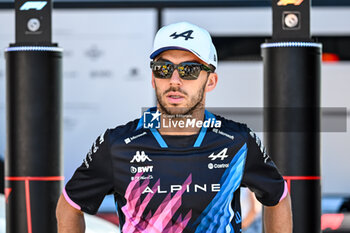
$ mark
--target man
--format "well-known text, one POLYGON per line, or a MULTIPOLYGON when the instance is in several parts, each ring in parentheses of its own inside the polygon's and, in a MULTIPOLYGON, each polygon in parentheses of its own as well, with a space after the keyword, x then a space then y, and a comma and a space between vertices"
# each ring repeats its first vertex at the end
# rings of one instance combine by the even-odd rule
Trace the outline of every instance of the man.
POLYGON ((108 130, 97 139, 84 161, 67 184, 60 198, 57 208, 58 229, 60 233, 84 232, 84 223, 83 212, 91 214, 96 213, 105 195, 114 194, 122 232, 240 232, 241 226, 240 203, 240 186, 249 187, 255 194, 258 200, 265 205, 265 233, 292 233, 292 223, 290 198, 284 181, 255 134, 245 125, 216 116, 204 109, 206 93, 214 89, 219 78, 215 72, 217 65, 217 55, 209 33, 205 30, 189 23, 183 22, 166 26, 159 30, 154 41, 154 49, 151 55, 152 85, 156 92, 157 106, 145 112, 142 117, 117 128, 108 130))

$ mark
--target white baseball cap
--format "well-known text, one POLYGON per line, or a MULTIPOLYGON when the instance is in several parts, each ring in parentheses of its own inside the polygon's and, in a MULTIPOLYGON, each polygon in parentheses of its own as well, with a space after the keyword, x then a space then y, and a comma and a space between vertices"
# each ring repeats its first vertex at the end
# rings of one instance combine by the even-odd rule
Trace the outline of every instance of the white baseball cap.
POLYGON ((200 59, 206 63, 212 65, 217 69, 217 53, 214 45, 213 45, 211 37, 207 30, 187 22, 179 22, 162 27, 157 33, 154 40, 153 50, 149 58, 153 59, 161 53, 167 50, 183 50, 190 51, 200 59))

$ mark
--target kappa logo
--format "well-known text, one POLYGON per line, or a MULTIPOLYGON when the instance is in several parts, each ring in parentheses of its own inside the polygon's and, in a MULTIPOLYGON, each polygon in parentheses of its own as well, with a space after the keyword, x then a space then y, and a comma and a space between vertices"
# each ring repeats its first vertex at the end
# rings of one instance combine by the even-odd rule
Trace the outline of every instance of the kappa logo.
POLYGON ((193 30, 189 30, 184 32, 183 32, 179 34, 176 33, 178 32, 175 32, 171 35, 169 36, 174 38, 172 39, 176 39, 180 37, 184 37, 186 39, 184 40, 193 39, 195 38, 191 36, 193 32, 193 30))
POLYGON ((24 3, 19 9, 20 11, 31 10, 36 10, 40 11, 41 10, 46 6, 47 2, 45 1, 28 1, 24 3))
POLYGON ((280 1, 276 4, 279 6, 285 6, 291 4, 295 5, 297 6, 301 4, 304 0, 278 0, 280 1))
POLYGON ((149 161, 153 161, 147 156, 149 155, 146 155, 144 151, 141 151, 141 154, 140 151, 137 151, 133 158, 130 162, 132 163, 136 162, 135 161, 139 163, 142 162, 149 161))
POLYGON ((215 156, 214 151, 210 156, 209 154, 208 158, 211 158, 212 162, 213 161, 220 158, 222 160, 223 160, 228 157, 227 153, 226 155, 228 148, 225 148, 216 155, 215 156))

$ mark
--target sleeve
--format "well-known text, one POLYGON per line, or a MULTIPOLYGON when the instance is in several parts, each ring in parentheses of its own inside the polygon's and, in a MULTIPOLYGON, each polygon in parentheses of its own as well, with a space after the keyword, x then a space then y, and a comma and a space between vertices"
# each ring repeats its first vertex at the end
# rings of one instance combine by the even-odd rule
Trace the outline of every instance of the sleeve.
POLYGON ((113 177, 112 164, 108 139, 108 129, 103 135, 99 136, 92 146, 81 166, 77 169, 72 177, 68 182, 63 190, 63 194, 68 203, 73 207, 89 214, 95 214, 104 198, 108 194, 112 193, 114 185, 113 184, 113 177))
POLYGON ((286 183, 273 162, 266 152, 265 148, 262 144, 260 139, 256 135, 256 134, 248 128, 248 140, 247 144, 248 148, 247 156, 244 170, 244 174, 242 180, 242 186, 245 186, 255 193, 256 198, 264 205, 269 206, 273 206, 279 203, 286 195, 287 188, 286 183))

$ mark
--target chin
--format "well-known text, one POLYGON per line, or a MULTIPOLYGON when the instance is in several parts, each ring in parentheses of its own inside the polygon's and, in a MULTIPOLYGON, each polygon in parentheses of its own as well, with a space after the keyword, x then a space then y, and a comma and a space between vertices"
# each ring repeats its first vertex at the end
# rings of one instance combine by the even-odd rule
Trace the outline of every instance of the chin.
POLYGON ((186 107, 176 104, 172 104, 172 105, 169 106, 169 104, 166 108, 167 112, 171 115, 182 115, 188 112, 190 108, 186 107))

